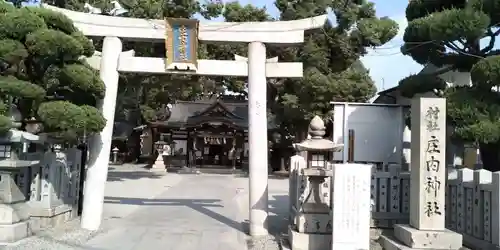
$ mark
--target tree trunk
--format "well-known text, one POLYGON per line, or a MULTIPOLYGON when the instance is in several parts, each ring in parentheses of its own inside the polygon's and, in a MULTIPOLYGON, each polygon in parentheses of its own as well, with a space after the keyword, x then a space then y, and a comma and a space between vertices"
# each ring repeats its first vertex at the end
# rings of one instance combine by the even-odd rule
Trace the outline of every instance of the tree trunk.
POLYGON ((500 156, 499 151, 500 147, 500 143, 494 143, 490 144, 480 144, 480 154, 483 166, 483 169, 494 172, 496 171, 500 171, 500 156))

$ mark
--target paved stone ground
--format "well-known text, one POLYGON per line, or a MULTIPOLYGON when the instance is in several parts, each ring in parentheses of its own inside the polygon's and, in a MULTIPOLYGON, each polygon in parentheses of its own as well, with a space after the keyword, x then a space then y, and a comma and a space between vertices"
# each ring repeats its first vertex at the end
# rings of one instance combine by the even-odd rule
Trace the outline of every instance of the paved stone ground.
MULTIPOLYGON (((46 250, 85 249, 81 246, 94 236, 105 232, 113 221, 128 215, 140 206, 118 206, 115 204, 105 203, 103 214, 103 225, 101 230, 96 232, 91 232, 80 228, 80 224, 79 220, 71 221, 59 227, 46 230, 34 236, 21 241, 14 245, 6 247, 0 247, 0 249, 16 250, 29 249, 46 250)), ((165 175, 151 172, 138 165, 124 165, 120 166, 111 166, 108 175, 108 180, 105 193, 106 196, 135 197, 140 198, 152 198, 157 195, 170 185, 174 185, 180 181, 180 177, 173 175, 165 175), (149 190, 145 193, 143 190, 149 190)))
POLYGON ((119 249, 167 249, 210 249, 217 250, 246 249, 242 223, 236 219, 240 217, 238 203, 239 195, 244 194, 240 188, 246 188, 248 182, 244 179, 236 178, 231 175, 198 175, 156 174, 135 166, 118 166, 110 172, 107 185, 102 230, 93 233, 79 228, 79 221, 72 221, 61 227, 49 230, 27 239, 14 246, 4 248, 10 250, 35 249, 39 250, 68 249, 86 249, 90 250, 119 249))
POLYGON ((162 249, 166 250, 193 249, 210 249, 217 250, 244 249, 245 243, 242 237, 240 241, 238 236, 242 231, 242 224, 238 221, 239 211, 236 201, 240 193, 239 182, 230 175, 184 175, 182 181, 177 185, 173 186, 153 199, 120 198, 108 197, 109 201, 125 204, 142 205, 143 207, 124 219, 115 221, 113 228, 104 234, 98 235, 84 245, 92 249, 135 249, 139 250, 146 249, 162 249))

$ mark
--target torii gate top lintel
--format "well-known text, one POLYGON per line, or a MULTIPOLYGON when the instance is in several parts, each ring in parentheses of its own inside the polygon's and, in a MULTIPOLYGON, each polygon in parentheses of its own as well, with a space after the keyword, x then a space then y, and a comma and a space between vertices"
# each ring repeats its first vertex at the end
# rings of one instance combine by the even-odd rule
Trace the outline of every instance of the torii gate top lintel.
MULTIPOLYGON (((327 14, 319 16, 299 20, 285 21, 257 22, 243 22, 239 23, 231 22, 206 22, 200 23, 198 34, 198 40, 205 42, 232 42, 245 43, 258 41, 268 44, 289 44, 302 43, 304 40, 304 30, 320 29, 328 20, 327 14)), ((76 27, 83 32, 86 36, 95 37, 117 37, 129 40, 165 40, 165 20, 157 20, 99 15, 74 11, 43 4, 42 3, 42 7, 62 13, 72 19, 76 27)))

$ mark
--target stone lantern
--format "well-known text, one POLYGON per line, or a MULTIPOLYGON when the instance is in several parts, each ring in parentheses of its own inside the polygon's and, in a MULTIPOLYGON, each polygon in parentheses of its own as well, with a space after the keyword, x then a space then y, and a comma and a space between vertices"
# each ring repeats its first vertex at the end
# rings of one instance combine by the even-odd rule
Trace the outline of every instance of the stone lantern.
POLYGON ((155 141, 155 147, 158 153, 158 155, 153 166, 151 167, 154 169, 162 169, 164 170, 166 166, 165 167, 164 159, 163 159, 165 147, 168 144, 163 140, 162 136, 156 143, 155 141))
POLYGON ((0 245, 15 242, 28 236, 32 233, 28 221, 30 215, 30 207, 26 201, 29 191, 29 178, 26 169, 40 163, 39 159, 34 157, 27 153, 29 143, 36 143, 40 142, 38 136, 22 131, 11 129, 7 135, 0 137, 0 245))
POLYGON ((295 149, 299 152, 302 152, 305 159, 304 167, 299 167, 298 172, 293 184, 298 190, 293 192, 297 196, 290 199, 297 199, 297 210, 293 215, 293 221, 289 231, 290 242, 293 249, 307 249, 314 250, 329 249, 328 245, 331 239, 332 231, 331 202, 330 195, 331 178, 334 174, 329 162, 332 153, 342 150, 343 144, 336 144, 332 141, 323 138, 326 129, 323 121, 320 117, 316 116, 311 120, 309 127, 309 138, 300 143, 294 144, 295 149))
POLYGON ((294 146, 297 151, 303 151, 307 152, 307 160, 306 158, 308 168, 328 168, 327 163, 330 159, 332 152, 339 152, 342 148, 342 144, 336 144, 332 141, 324 138, 326 128, 323 121, 319 116, 315 116, 311 121, 309 127, 309 138, 300 143, 295 144, 294 146))
POLYGON ((118 155, 120 150, 115 146, 111 151, 112 151, 112 163, 110 164, 114 165, 118 165, 119 164, 118 161, 118 155))

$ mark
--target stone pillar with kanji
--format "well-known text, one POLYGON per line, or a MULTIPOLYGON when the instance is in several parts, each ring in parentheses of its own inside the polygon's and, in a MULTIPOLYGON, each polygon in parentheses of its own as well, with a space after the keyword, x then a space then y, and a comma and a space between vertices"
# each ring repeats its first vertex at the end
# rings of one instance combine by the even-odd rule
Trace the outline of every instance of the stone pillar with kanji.
POLYGON ((382 243, 385 249, 460 249, 462 245, 462 235, 449 230, 445 228, 445 205, 446 175, 447 171, 445 163, 446 153, 446 99, 434 97, 421 97, 412 99, 411 114, 411 150, 410 221, 409 225, 398 224, 394 226, 394 237, 388 236, 382 236, 382 243))

